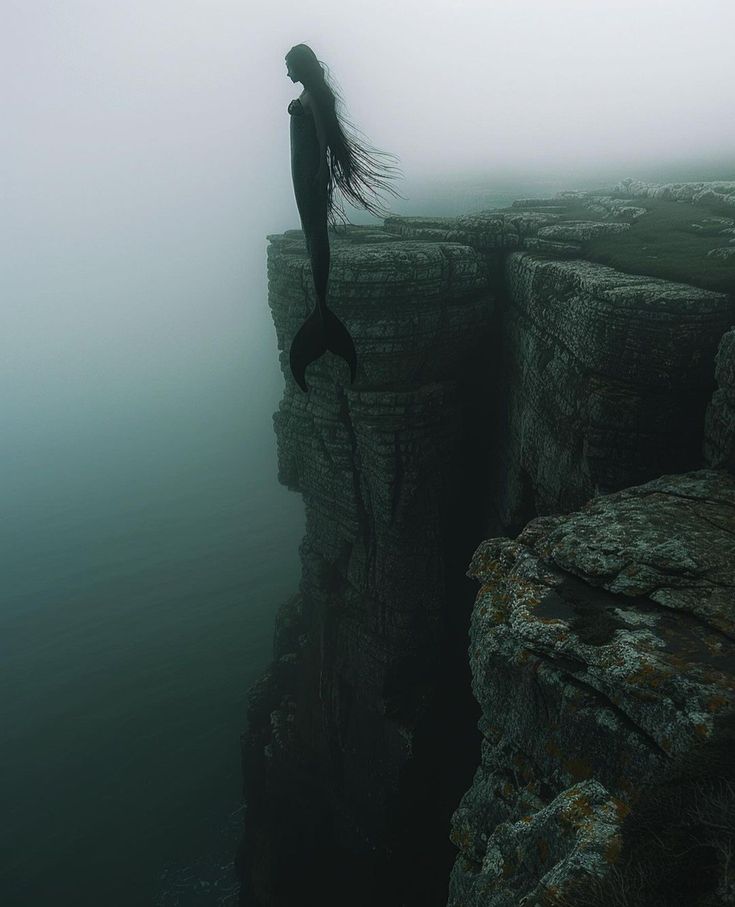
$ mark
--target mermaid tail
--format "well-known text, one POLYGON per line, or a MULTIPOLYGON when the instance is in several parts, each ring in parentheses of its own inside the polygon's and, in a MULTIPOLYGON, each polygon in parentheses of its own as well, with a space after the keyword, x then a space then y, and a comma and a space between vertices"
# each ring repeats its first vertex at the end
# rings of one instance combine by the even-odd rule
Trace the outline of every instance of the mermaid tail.
POLYGON ((307 365, 319 358, 328 350, 345 360, 350 368, 351 383, 354 383, 356 371, 356 354, 354 344, 348 330, 332 311, 325 304, 320 312, 318 304, 306 319, 294 338, 290 351, 290 367, 295 380, 304 392, 309 391, 304 378, 307 365))

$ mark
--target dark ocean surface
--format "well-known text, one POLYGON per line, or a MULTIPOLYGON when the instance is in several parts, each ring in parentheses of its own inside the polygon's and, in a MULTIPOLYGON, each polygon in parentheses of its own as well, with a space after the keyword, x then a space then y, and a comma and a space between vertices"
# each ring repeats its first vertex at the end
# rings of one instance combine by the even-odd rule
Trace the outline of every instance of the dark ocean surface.
POLYGON ((245 727, 245 692, 269 660, 274 614, 279 603, 299 588, 298 546, 304 529, 302 499, 279 485, 271 414, 278 400, 277 360, 274 349, 270 390, 254 398, 245 365, 214 371, 207 385, 182 380, 171 392, 105 408, 88 405, 81 416, 48 420, 49 429, 17 440, 3 462, 1 544, 3 580, 0 626, 2 745, 0 756, 2 807, 0 901, 5 905, 133 905, 193 903, 193 890, 206 891, 217 864, 219 884, 231 877, 227 865, 236 841, 240 802, 239 734, 245 727))

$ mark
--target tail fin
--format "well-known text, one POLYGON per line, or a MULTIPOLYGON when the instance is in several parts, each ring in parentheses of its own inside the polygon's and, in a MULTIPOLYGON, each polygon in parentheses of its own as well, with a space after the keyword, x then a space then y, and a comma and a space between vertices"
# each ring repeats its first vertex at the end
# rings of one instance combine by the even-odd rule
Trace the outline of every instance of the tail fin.
POLYGON ((344 359, 350 368, 351 383, 354 383, 356 371, 356 354, 353 341, 347 329, 332 311, 325 306, 321 314, 317 305, 307 318, 295 336, 290 349, 290 366, 295 380, 304 392, 309 391, 304 378, 306 367, 329 350, 344 359))
POLYGON ((325 307, 324 314, 326 333, 326 344, 328 350, 345 360, 350 369, 350 383, 354 383, 356 372, 357 356, 352 338, 346 327, 332 311, 325 307))
POLYGON ((296 334, 292 342, 290 350, 290 367, 295 380, 304 392, 308 391, 305 379, 305 371, 307 366, 321 356, 327 349, 324 324, 316 306, 296 334))

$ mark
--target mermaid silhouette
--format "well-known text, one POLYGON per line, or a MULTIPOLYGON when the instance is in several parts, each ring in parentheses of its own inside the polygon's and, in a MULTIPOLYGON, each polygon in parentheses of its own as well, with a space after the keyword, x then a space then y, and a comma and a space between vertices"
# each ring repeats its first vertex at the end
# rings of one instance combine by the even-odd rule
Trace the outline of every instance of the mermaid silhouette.
POLYGON ((309 391, 304 377, 307 366, 329 350, 344 359, 350 368, 351 384, 355 379, 357 359, 353 341, 346 327, 328 307, 326 301, 330 259, 328 224, 336 228, 336 214, 346 224, 344 209, 333 194, 335 185, 351 203, 381 217, 388 214, 379 199, 378 191, 386 191, 397 197, 403 197, 388 183, 400 169, 381 163, 377 158, 395 156, 371 148, 346 131, 346 127, 354 128, 341 111, 337 114, 337 102, 342 106, 341 96, 329 76, 329 68, 318 60, 313 50, 305 44, 298 44, 290 49, 285 58, 288 78, 305 86, 301 96, 289 103, 292 178, 296 202, 309 256, 316 297, 314 308, 294 337, 290 351, 290 367, 295 380, 304 393, 309 391))

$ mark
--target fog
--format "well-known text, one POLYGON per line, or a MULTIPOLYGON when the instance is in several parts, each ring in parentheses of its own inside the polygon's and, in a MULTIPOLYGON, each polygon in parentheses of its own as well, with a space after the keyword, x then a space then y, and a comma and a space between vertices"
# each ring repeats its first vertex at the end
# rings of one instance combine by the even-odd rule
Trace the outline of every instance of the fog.
MULTIPOLYGON (((373 0, 368 5, 321 0, 256 4, 231 0, 128 0, 123 5, 89 0, 5 0, 2 33, 2 207, 3 381, 14 416, 30 431, 29 404, 55 401, 74 393, 77 408, 96 395, 148 388, 154 379, 165 392, 187 376, 202 381, 240 348, 253 362, 251 381, 267 394, 273 389, 275 341, 265 302, 265 234, 299 226, 290 181, 287 104, 302 88, 287 80, 283 56, 293 43, 308 42, 336 77, 352 119, 377 147, 396 153, 407 178, 400 187, 408 202, 392 202, 397 213, 425 210, 427 180, 446 184, 477 173, 489 182, 511 174, 517 182, 559 172, 567 185, 599 168, 618 178, 679 161, 734 161, 735 119, 732 115, 734 5, 727 0, 613 0, 529 0, 525 3, 446 0, 373 0)), ((73 419, 77 409, 48 407, 48 418, 73 419)))
MULTIPOLYGON (((0 21, 0 418, 0 484, 4 662, 13 675, 2 707, 11 706, 2 776, 11 779, 6 851, 15 850, 12 883, 47 885, 24 903, 61 902, 83 876, 88 890, 117 878, 117 904, 143 903, 165 857, 199 854, 206 843, 206 809, 223 815, 239 795, 237 739, 244 720, 244 691, 269 659, 274 608, 298 585, 301 500, 278 485, 272 420, 284 384, 267 300, 266 235, 299 226, 290 175, 288 102, 302 90, 286 76, 284 56, 293 44, 308 43, 328 66, 345 99, 349 116, 375 147, 397 155, 405 177, 392 210, 402 214, 452 214, 529 195, 614 182, 626 176, 653 179, 735 178, 734 56, 735 8, 731 0, 525 0, 367 0, 363 2, 217 0, 3 0, 0 21), (120 871, 120 853, 137 872, 120 871)), ((356 224, 372 219, 347 207, 356 224)))

